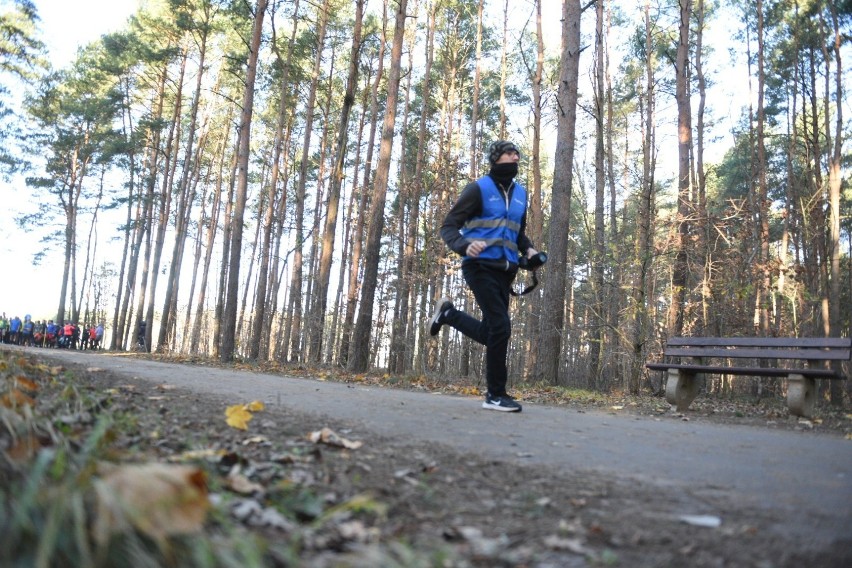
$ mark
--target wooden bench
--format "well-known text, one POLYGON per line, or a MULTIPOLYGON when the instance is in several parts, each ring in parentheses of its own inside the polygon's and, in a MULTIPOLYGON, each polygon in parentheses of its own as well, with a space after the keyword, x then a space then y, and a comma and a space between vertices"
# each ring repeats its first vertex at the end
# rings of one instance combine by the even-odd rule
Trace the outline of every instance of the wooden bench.
POLYGON ((696 375, 709 373, 769 377, 787 377, 787 406, 793 415, 812 417, 816 398, 815 379, 845 379, 844 374, 822 367, 812 367, 811 363, 849 360, 852 352, 852 338, 821 338, 711 337, 674 337, 669 339, 664 350, 664 362, 647 363, 646 367, 653 370, 667 371, 666 398, 669 403, 676 406, 678 411, 685 411, 698 394, 699 384, 696 375), (769 363, 769 366, 753 367, 732 366, 727 364, 713 365, 705 364, 705 359, 750 359, 769 363), (808 368, 785 368, 778 366, 778 360, 795 360, 808 362, 808 368), (693 358, 690 362, 673 363, 672 358, 693 358))

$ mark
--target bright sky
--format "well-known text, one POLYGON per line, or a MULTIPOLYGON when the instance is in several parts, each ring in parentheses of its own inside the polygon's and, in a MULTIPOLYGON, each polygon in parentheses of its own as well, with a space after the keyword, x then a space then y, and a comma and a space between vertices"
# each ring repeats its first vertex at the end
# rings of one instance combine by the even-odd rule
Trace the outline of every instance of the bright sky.
POLYGON ((102 35, 122 28, 128 17, 136 11, 140 0, 34 0, 42 21, 43 39, 48 46, 54 67, 61 67, 71 61, 76 53, 77 48, 97 39, 102 35))
MULTIPOLYGON (((6 221, 0 243, 0 310, 10 317, 31 314, 35 320, 54 318, 58 301, 62 271, 62 252, 56 249, 40 266, 32 266, 33 254, 40 249, 40 235, 21 232, 12 220, 21 213, 36 209, 23 179, 15 179, 10 184, 0 183, 0 200, 6 221)), ((79 47, 95 40, 102 35, 121 28, 129 16, 136 11, 138 0, 34 0, 40 17, 41 38, 47 45, 53 67, 62 67, 72 61, 79 47)))

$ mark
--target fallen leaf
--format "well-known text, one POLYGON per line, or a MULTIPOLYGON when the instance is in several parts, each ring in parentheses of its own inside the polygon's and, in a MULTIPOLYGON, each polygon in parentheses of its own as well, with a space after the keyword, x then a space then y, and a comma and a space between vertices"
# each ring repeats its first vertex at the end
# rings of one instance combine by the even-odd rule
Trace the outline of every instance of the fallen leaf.
POLYGON ((14 386, 22 390, 23 390, 35 393, 39 390, 38 384, 34 381, 24 376, 18 376, 14 381, 14 386))
POLYGON ((261 494, 265 492, 265 488, 262 486, 249 480, 245 475, 238 473, 232 473, 227 476, 226 481, 228 487, 234 492, 245 495, 249 495, 257 493, 261 494))
POLYGON ((0 398, 0 402, 7 408, 15 408, 23 406, 34 406, 35 402, 31 397, 16 389, 13 389, 6 393, 0 398))
POLYGON ((43 446, 40 440, 32 433, 28 433, 23 436, 17 437, 5 451, 6 455, 13 461, 20 463, 26 462, 33 458, 43 446))
POLYGON ((225 413, 226 415, 226 421, 228 425, 236 429, 247 430, 248 426, 248 422, 252 419, 253 415, 246 409, 245 405, 232 405, 227 408, 225 413))
POLYGON ((151 463, 101 467, 107 472, 94 480, 96 514, 93 525, 94 539, 104 546, 114 534, 122 533, 134 528, 155 540, 162 546, 167 536, 196 533, 201 530, 210 505, 208 497, 205 473, 200 469, 192 466, 151 463))
POLYGON ((323 443, 331 446, 342 447, 348 449, 358 449, 364 444, 360 441, 351 441, 340 436, 331 429, 326 427, 319 431, 315 431, 309 434, 308 439, 314 443, 323 443))
POLYGON ((253 418, 252 412, 262 411, 264 408, 264 404, 258 400, 247 404, 233 405, 226 408, 226 421, 228 425, 236 429, 247 430, 249 421, 253 418))
POLYGON ((177 455, 171 456, 167 459, 171 462, 184 462, 202 459, 210 461, 219 460, 222 456, 226 454, 225 450, 209 448, 210 449, 190 450, 177 455))

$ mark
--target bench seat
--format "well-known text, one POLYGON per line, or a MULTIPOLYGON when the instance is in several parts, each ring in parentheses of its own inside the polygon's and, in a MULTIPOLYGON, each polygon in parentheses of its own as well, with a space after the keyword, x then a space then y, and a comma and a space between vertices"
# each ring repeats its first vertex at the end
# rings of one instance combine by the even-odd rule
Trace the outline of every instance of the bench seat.
POLYGON ((815 379, 841 380, 847 378, 841 373, 825 367, 790 368, 775 366, 753 366, 713 365, 705 364, 704 359, 750 359, 767 362, 776 365, 778 360, 793 360, 806 361, 810 364, 817 362, 849 360, 852 355, 852 338, 774 338, 674 337, 669 340, 663 354, 667 361, 645 363, 649 370, 667 371, 666 400, 677 407, 678 411, 685 411, 698 394, 699 385, 696 376, 700 374, 721 374, 770 377, 786 377, 788 381, 787 397, 788 407, 793 414, 808 417, 813 415, 816 397, 815 379), (694 362, 673 362, 672 358, 696 360, 694 362))
POLYGON ((792 373, 798 374, 816 379, 842 379, 846 377, 831 370, 825 369, 797 369, 768 367, 770 368, 750 367, 733 367, 702 365, 655 363, 650 363, 645 366, 652 370, 658 370, 679 369, 690 370, 696 373, 730 374, 734 375, 751 376, 785 377, 792 373))

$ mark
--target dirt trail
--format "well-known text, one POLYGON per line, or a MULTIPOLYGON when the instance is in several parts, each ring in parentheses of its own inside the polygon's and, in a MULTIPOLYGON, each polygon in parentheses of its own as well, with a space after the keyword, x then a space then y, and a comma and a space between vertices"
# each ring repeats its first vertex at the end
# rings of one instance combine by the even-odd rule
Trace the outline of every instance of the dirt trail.
POLYGON ((820 553, 852 545, 849 529, 852 518, 852 442, 838 436, 686 421, 671 417, 648 417, 527 404, 519 415, 481 410, 479 398, 438 395, 187 365, 162 363, 103 353, 38 350, 41 357, 103 369, 115 374, 225 397, 236 402, 258 400, 285 411, 325 417, 352 430, 348 437, 359 439, 377 435, 415 445, 442 445, 464 454, 548 470, 611 480, 624 487, 646 488, 645 497, 637 497, 636 512, 653 521, 655 515, 706 515, 727 522, 747 513, 771 520, 768 528, 779 538, 820 553))

